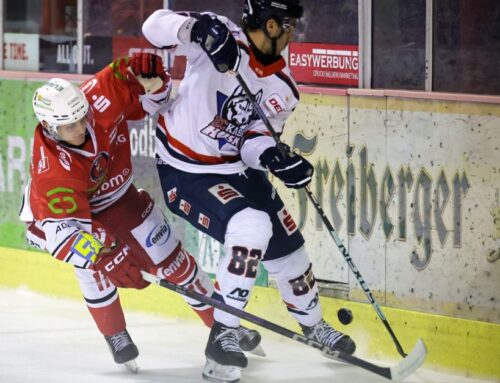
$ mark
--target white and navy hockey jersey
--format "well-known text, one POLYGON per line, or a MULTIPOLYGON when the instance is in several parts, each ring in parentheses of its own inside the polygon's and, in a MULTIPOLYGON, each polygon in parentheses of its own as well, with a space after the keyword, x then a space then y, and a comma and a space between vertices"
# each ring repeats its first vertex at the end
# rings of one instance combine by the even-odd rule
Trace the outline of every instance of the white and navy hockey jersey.
MULTIPOLYGON (((228 174, 242 172, 248 167, 264 170, 260 165, 259 156, 268 147, 276 145, 274 140, 254 109, 235 77, 231 74, 218 72, 206 54, 197 43, 190 42, 190 36, 183 29, 190 24, 190 19, 200 16, 194 13, 178 13, 168 10, 158 10, 147 19, 143 26, 143 34, 156 47, 173 49, 174 54, 188 57, 185 76, 179 86, 176 99, 168 109, 160 116, 157 129, 156 150, 161 160, 178 169, 193 173, 211 173, 228 174)), ((285 122, 296 106, 299 100, 298 89, 283 58, 269 66, 260 65, 249 46, 248 38, 239 27, 225 17, 216 16, 226 24, 238 43, 242 57, 238 70, 266 114, 277 133, 281 134, 285 122)))

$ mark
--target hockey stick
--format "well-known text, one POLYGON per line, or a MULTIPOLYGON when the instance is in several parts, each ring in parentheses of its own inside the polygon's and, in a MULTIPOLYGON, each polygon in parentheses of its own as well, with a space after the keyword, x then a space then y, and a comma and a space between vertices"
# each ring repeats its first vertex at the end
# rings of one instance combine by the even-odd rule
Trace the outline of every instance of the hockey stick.
MULTIPOLYGON (((339 236, 333 226, 328 219, 324 211, 308 185, 304 189, 310 201, 311 201, 334 241, 366 295, 369 301, 372 305, 389 333, 399 353, 403 358, 407 355, 404 351, 381 309, 368 286, 357 267, 355 266, 351 257, 339 236)), ((239 72, 231 72, 236 78, 252 104, 255 110, 271 134, 276 143, 279 150, 283 157, 288 156, 279 137, 251 91, 242 77, 239 72)))
POLYGON ((424 343, 419 339, 412 352, 396 365, 391 367, 382 367, 367 361, 331 348, 316 341, 252 314, 226 304, 214 298, 203 295, 197 292, 156 277, 154 275, 141 271, 143 277, 146 281, 157 284, 160 286, 208 305, 274 332, 318 350, 333 359, 356 366, 391 380, 402 380, 418 369, 424 362, 426 355, 426 349, 424 343))

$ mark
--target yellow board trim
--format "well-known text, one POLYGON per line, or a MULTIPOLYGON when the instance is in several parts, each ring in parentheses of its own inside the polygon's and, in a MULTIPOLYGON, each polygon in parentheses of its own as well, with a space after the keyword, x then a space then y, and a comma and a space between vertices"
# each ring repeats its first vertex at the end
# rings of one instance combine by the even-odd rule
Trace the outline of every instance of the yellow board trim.
MULTIPOLYGON (((425 368, 462 375, 500 380, 500 364, 497 359, 500 354, 500 325, 496 324, 384 307, 382 308, 405 351, 409 353, 419 337, 424 339, 429 352, 425 368)), ((55 260, 45 253, 12 249, 0 247, 0 286, 13 288, 24 286, 32 290, 51 295, 81 299, 81 294, 71 266, 55 260)), ((321 299, 325 319, 353 337, 358 343, 357 355, 361 357, 378 358, 388 361, 396 361, 400 359, 388 334, 371 305, 323 297, 321 299), (339 324, 336 315, 337 310, 343 306, 353 311, 354 321, 346 326, 339 324)), ((123 289, 120 292, 121 301, 125 309, 158 314, 170 317, 196 320, 197 316, 188 307, 179 295, 161 288, 154 287, 139 291, 123 289)), ((248 311, 299 332, 299 327, 287 312, 283 304, 277 305, 281 300, 276 289, 256 287, 248 307, 248 311)))

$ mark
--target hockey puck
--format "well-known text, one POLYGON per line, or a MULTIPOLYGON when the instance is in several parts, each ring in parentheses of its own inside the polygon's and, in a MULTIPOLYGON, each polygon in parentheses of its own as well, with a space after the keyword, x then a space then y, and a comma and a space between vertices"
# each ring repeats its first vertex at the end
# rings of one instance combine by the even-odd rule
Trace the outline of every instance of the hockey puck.
POLYGON ((352 322, 353 316, 352 312, 348 309, 346 308, 340 308, 337 313, 339 321, 343 324, 346 325, 352 322))

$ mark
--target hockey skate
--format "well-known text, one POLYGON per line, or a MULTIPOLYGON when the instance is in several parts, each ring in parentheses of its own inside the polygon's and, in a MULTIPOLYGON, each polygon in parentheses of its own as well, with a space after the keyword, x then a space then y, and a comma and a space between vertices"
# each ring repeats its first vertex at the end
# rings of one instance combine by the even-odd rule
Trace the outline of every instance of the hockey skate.
MULTIPOLYGON (((336 330, 322 319, 318 324, 310 327, 301 325, 303 334, 307 337, 326 345, 332 349, 340 351, 352 355, 356 349, 356 345, 350 337, 336 330)), ((322 354, 329 357, 326 353, 322 354)))
POLYGON ((202 375, 205 380, 216 382, 237 382, 241 377, 241 369, 247 367, 248 362, 239 345, 238 328, 234 328, 228 327, 218 322, 214 322, 209 337, 205 352, 207 360, 202 375))
POLYGON ((105 336, 106 341, 113 356, 114 361, 118 364, 122 364, 130 371, 134 373, 138 373, 138 368, 137 364, 135 360, 139 354, 138 349, 132 340, 127 330, 126 329, 122 331, 110 336, 105 336))
POLYGON ((240 326, 237 330, 239 340, 239 344, 242 351, 247 352, 263 357, 267 356, 266 355, 263 349, 260 345, 261 340, 261 336, 259 332, 255 330, 249 329, 245 327, 240 325, 240 326))

